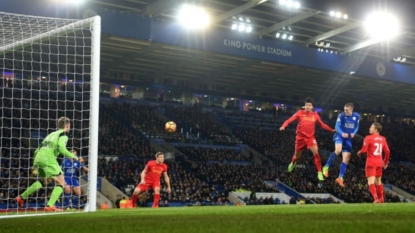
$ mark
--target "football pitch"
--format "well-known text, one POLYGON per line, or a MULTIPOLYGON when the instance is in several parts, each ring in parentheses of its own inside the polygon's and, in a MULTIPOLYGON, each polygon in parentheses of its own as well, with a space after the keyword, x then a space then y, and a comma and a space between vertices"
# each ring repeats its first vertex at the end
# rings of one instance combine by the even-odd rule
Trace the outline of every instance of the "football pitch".
POLYGON ((0 228, 2 233, 11 232, 37 232, 41 233, 74 232, 80 233, 129 232, 167 232, 171 233, 178 232, 217 232, 224 233, 261 232, 299 232, 338 233, 345 232, 349 233, 368 232, 415 232, 415 204, 342 204, 340 205, 295 205, 249 206, 197 207, 192 207, 148 209, 115 209, 103 211, 99 210, 95 213, 63 214, 57 214, 49 216, 33 216, 29 217, 0 219, 0 228))

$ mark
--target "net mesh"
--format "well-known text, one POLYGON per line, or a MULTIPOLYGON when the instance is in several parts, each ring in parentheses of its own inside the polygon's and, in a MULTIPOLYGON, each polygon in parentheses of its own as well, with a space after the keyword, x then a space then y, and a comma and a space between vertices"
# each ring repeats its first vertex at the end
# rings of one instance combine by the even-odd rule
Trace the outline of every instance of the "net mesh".
MULTIPOLYGON (((76 150, 79 156, 84 158, 87 166, 89 148, 90 90, 92 28, 93 20, 73 20, 46 18, 12 14, 0 12, 0 80, 1 94, 0 175, 0 215, 15 215, 44 213, 44 207, 54 186, 53 182, 29 196, 23 208, 18 208, 15 198, 20 195, 34 182, 40 179, 31 175, 34 153, 42 140, 50 133, 57 129, 57 119, 64 116, 70 118, 72 123, 67 148, 76 150)), ((78 203, 69 202, 74 207, 81 208, 86 202, 87 187, 81 185, 82 194, 78 203)), ((61 197, 56 205, 65 208, 65 198, 61 197)), ((72 192, 71 201, 75 197, 72 192)), ((58 158, 59 164, 63 158, 58 158)), ((81 171, 77 175, 83 175, 81 171)))

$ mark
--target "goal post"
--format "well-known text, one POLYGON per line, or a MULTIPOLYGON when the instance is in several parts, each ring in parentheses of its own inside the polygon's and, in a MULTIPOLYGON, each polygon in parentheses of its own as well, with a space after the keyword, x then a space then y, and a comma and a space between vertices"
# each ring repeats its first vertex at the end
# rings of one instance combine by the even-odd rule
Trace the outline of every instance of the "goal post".
POLYGON ((101 33, 101 19, 98 15, 93 18, 92 47, 91 72, 91 86, 90 84, 91 91, 90 98, 91 106, 90 129, 90 152, 89 156, 91 161, 89 170, 88 201, 89 204, 85 210, 91 212, 96 211, 97 184, 98 164, 98 141, 99 119, 99 103, 100 81, 100 55, 101 33))
MULTIPOLYGON (((78 201, 77 209, 72 212, 78 212, 79 207, 85 211, 90 212, 96 211, 97 183, 98 142, 100 63, 101 17, 97 16, 82 20, 51 18, 23 15, 0 12, 0 94, 1 100, 0 113, 1 117, 0 124, 0 218, 4 217, 38 215, 46 214, 44 207, 49 198, 53 185, 46 185, 27 197, 23 208, 19 208, 14 198, 20 196, 34 182, 41 179, 32 175, 31 170, 33 163, 34 152, 46 135, 56 130, 56 125, 58 117, 68 117, 71 121, 71 130, 68 134, 67 150, 75 149, 80 157, 86 158, 87 176, 87 193, 82 193, 80 197, 74 194, 62 194, 57 203, 58 207, 65 208, 65 198, 78 201)), ((77 177, 82 174, 81 169, 77 177)), ((62 158, 57 159, 61 162, 62 158)))

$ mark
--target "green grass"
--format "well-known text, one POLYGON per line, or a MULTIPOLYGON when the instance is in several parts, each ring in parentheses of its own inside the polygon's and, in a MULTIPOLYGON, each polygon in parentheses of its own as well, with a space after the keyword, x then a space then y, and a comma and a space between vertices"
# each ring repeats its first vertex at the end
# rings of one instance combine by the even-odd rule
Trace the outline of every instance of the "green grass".
POLYGON ((307 233, 311 232, 326 233, 338 233, 345 232, 349 233, 370 232, 380 233, 385 232, 415 232, 415 204, 386 204, 382 205, 364 204, 344 204, 342 205, 310 205, 246 206, 238 207, 234 206, 220 207, 194 207, 147 209, 136 209, 99 211, 92 213, 71 214, 1 219, 0 224, 1 233, 16 232, 62 233, 73 232, 82 233, 127 232, 131 233, 142 232, 167 232, 171 233, 178 232, 202 232, 206 233, 215 232, 227 233, 258 232, 262 233, 267 232, 296 232, 307 233))

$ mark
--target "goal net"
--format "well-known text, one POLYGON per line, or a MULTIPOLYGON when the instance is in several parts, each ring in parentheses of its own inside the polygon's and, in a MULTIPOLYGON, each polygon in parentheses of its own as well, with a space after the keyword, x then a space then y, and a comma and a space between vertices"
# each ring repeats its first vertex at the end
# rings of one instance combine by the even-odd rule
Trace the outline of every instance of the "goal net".
MULTIPOLYGON (((51 197, 51 192, 55 185, 54 181, 46 185, 39 175, 32 175, 34 152, 47 135, 57 130, 57 118, 66 117, 71 120, 71 131, 67 134, 68 138, 67 147, 69 151, 74 150, 85 160, 84 164, 90 171, 76 169, 73 176, 77 179, 85 179, 87 185, 81 187, 81 193, 79 198, 72 189, 70 193, 62 193, 54 206, 73 211, 96 211, 97 159, 99 95, 100 17, 96 16, 92 18, 81 20, 58 19, 6 13, 0 11, 0 91, 1 103, 0 112, 1 116, 0 147, 0 217, 31 215, 39 215, 57 211, 45 211, 45 205, 51 197), (20 207, 14 198, 21 196, 26 189, 36 181, 41 181, 44 186, 25 198, 23 207, 20 207)), ((60 164, 63 158, 60 154, 57 160, 60 164)))

